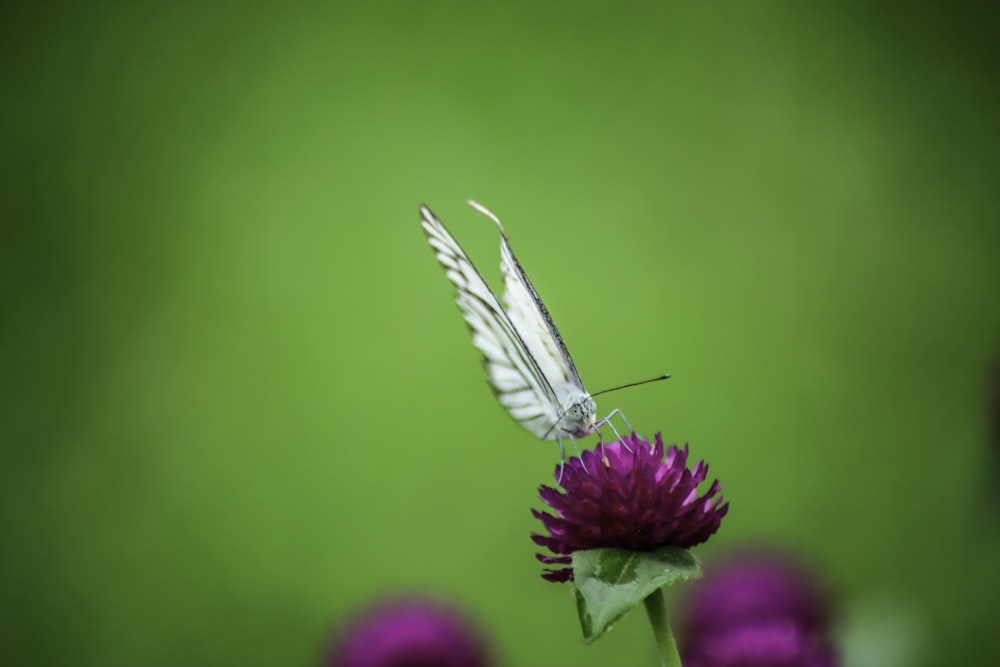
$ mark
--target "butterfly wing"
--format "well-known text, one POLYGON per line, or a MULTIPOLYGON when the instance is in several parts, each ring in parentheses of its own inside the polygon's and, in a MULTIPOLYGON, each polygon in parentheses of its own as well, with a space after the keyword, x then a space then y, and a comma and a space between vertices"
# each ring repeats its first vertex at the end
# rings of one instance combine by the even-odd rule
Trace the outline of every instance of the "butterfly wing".
POLYGON ((507 306, 506 311, 515 328, 519 331, 533 357, 552 387, 567 383, 576 386, 581 392, 585 392, 583 383, 559 332, 540 297, 522 268, 511 248, 502 225, 496 216, 474 201, 468 201, 474 208, 488 217, 497 225, 501 234, 501 269, 505 283, 504 300, 507 306))
POLYGON ((421 223, 438 260, 457 291, 456 300, 473 335, 473 343, 483 354, 488 380, 498 398, 514 419, 541 439, 551 434, 552 428, 559 418, 559 407, 553 387, 525 339, 525 335, 531 336, 530 329, 520 330, 460 246, 428 207, 420 206, 421 223))

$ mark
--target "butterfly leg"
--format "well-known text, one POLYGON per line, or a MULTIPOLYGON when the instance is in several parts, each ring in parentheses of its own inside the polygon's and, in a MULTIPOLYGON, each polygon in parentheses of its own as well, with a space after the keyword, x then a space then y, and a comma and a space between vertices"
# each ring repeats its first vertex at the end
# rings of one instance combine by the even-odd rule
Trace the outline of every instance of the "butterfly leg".
POLYGON ((620 410, 616 408, 597 423, 598 429, 602 426, 607 425, 612 431, 616 437, 617 440, 631 453, 633 452, 626 439, 622 438, 611 422, 611 418, 616 415, 620 417, 628 429, 630 433, 635 433, 628 421, 620 410))
POLYGON ((557 435, 558 444, 560 453, 560 463, 559 472, 557 480, 557 486, 561 485, 562 480, 563 476, 566 458, 565 450, 563 442, 561 435, 557 435))
POLYGON ((570 435, 570 439, 577 457, 579 459, 584 470, 588 475, 590 475, 579 449, 574 438, 570 435))
MULTIPOLYGON (((572 445, 575 452, 576 456, 580 461, 581 465, 586 473, 590 475, 579 449, 576 443, 576 439, 571 436, 567 433, 566 437, 570 439, 572 445)), ((557 438, 559 443, 561 456, 564 465, 566 459, 564 446, 563 443, 563 435, 557 433, 557 438)))
MULTIPOLYGON (((557 481, 557 485, 561 485, 566 459, 566 454, 562 435, 557 434, 557 439, 559 447, 561 459, 559 473, 557 481)), ((590 475, 589 471, 576 444, 576 440, 571 437, 569 437, 578 459, 579 459, 584 470, 589 475, 590 475)))

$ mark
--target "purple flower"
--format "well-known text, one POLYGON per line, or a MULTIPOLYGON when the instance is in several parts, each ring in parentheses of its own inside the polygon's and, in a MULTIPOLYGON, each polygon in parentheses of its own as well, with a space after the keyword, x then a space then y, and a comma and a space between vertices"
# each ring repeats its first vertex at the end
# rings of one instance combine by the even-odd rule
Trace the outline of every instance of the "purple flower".
POLYGON ((822 632, 828 627, 832 616, 830 597, 815 573, 789 555, 775 551, 758 549, 730 556, 709 569, 705 578, 695 583, 691 589, 684 610, 682 634, 693 642, 699 635, 717 632, 728 627, 738 627, 752 621, 790 619, 807 631, 822 632))
POLYGON ((686 667, 834 667, 838 664, 834 652, 821 638, 805 630, 789 620, 764 622, 749 622, 709 638, 683 651, 682 664, 686 667))
MULTIPOLYGON (((664 460, 664 447, 661 436, 657 433, 654 445, 633 435, 627 439, 628 449, 620 442, 608 444, 603 449, 589 450, 567 461, 561 483, 565 493, 543 485, 539 492, 541 499, 555 511, 555 515, 534 510, 532 515, 541 520, 549 535, 532 534, 533 541, 557 556, 536 555, 545 564, 569 564, 574 551, 601 548, 616 548, 634 551, 650 551, 670 546, 686 549, 706 541, 718 528, 729 507, 719 494, 723 486, 716 480, 699 497, 697 486, 707 478, 708 466, 700 461, 690 471, 686 466, 689 448, 670 447, 664 460)), ((547 581, 564 582, 572 579, 572 569, 568 568, 546 570, 542 575, 547 581)))
POLYGON ((706 570, 706 576, 691 587, 682 610, 678 635, 685 667, 833 667, 839 663, 828 639, 833 614, 830 596, 814 572, 789 555, 775 551, 758 549, 733 556, 706 570))
POLYGON ((344 627, 335 640, 325 662, 330 667, 487 667, 493 663, 481 636, 458 610, 421 596, 386 600, 372 606, 357 616, 344 627))

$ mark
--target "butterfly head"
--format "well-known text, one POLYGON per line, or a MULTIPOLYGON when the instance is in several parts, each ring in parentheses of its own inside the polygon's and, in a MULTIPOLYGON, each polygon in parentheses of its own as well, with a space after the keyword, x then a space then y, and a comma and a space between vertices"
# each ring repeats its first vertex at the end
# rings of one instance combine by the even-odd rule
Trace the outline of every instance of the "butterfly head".
POLYGON ((560 428, 572 438, 582 438, 596 431, 596 402, 589 394, 581 392, 568 398, 560 424, 560 428))

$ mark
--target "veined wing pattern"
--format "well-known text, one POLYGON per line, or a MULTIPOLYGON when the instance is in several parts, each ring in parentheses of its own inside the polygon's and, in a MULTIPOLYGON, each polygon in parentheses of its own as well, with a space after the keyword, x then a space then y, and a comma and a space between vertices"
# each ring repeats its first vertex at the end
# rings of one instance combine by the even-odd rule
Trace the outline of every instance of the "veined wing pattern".
POLYGON ((499 220, 491 213, 473 201, 468 203, 495 222, 501 232, 501 266, 505 282, 505 309, 461 247, 428 207, 420 206, 421 223, 438 260, 458 292, 456 300, 473 334, 473 343, 483 354, 488 380, 501 403, 515 419, 538 437, 556 439, 561 435, 554 427, 560 420, 560 398, 555 389, 570 383, 585 394, 578 373, 548 313, 514 255, 499 220))

